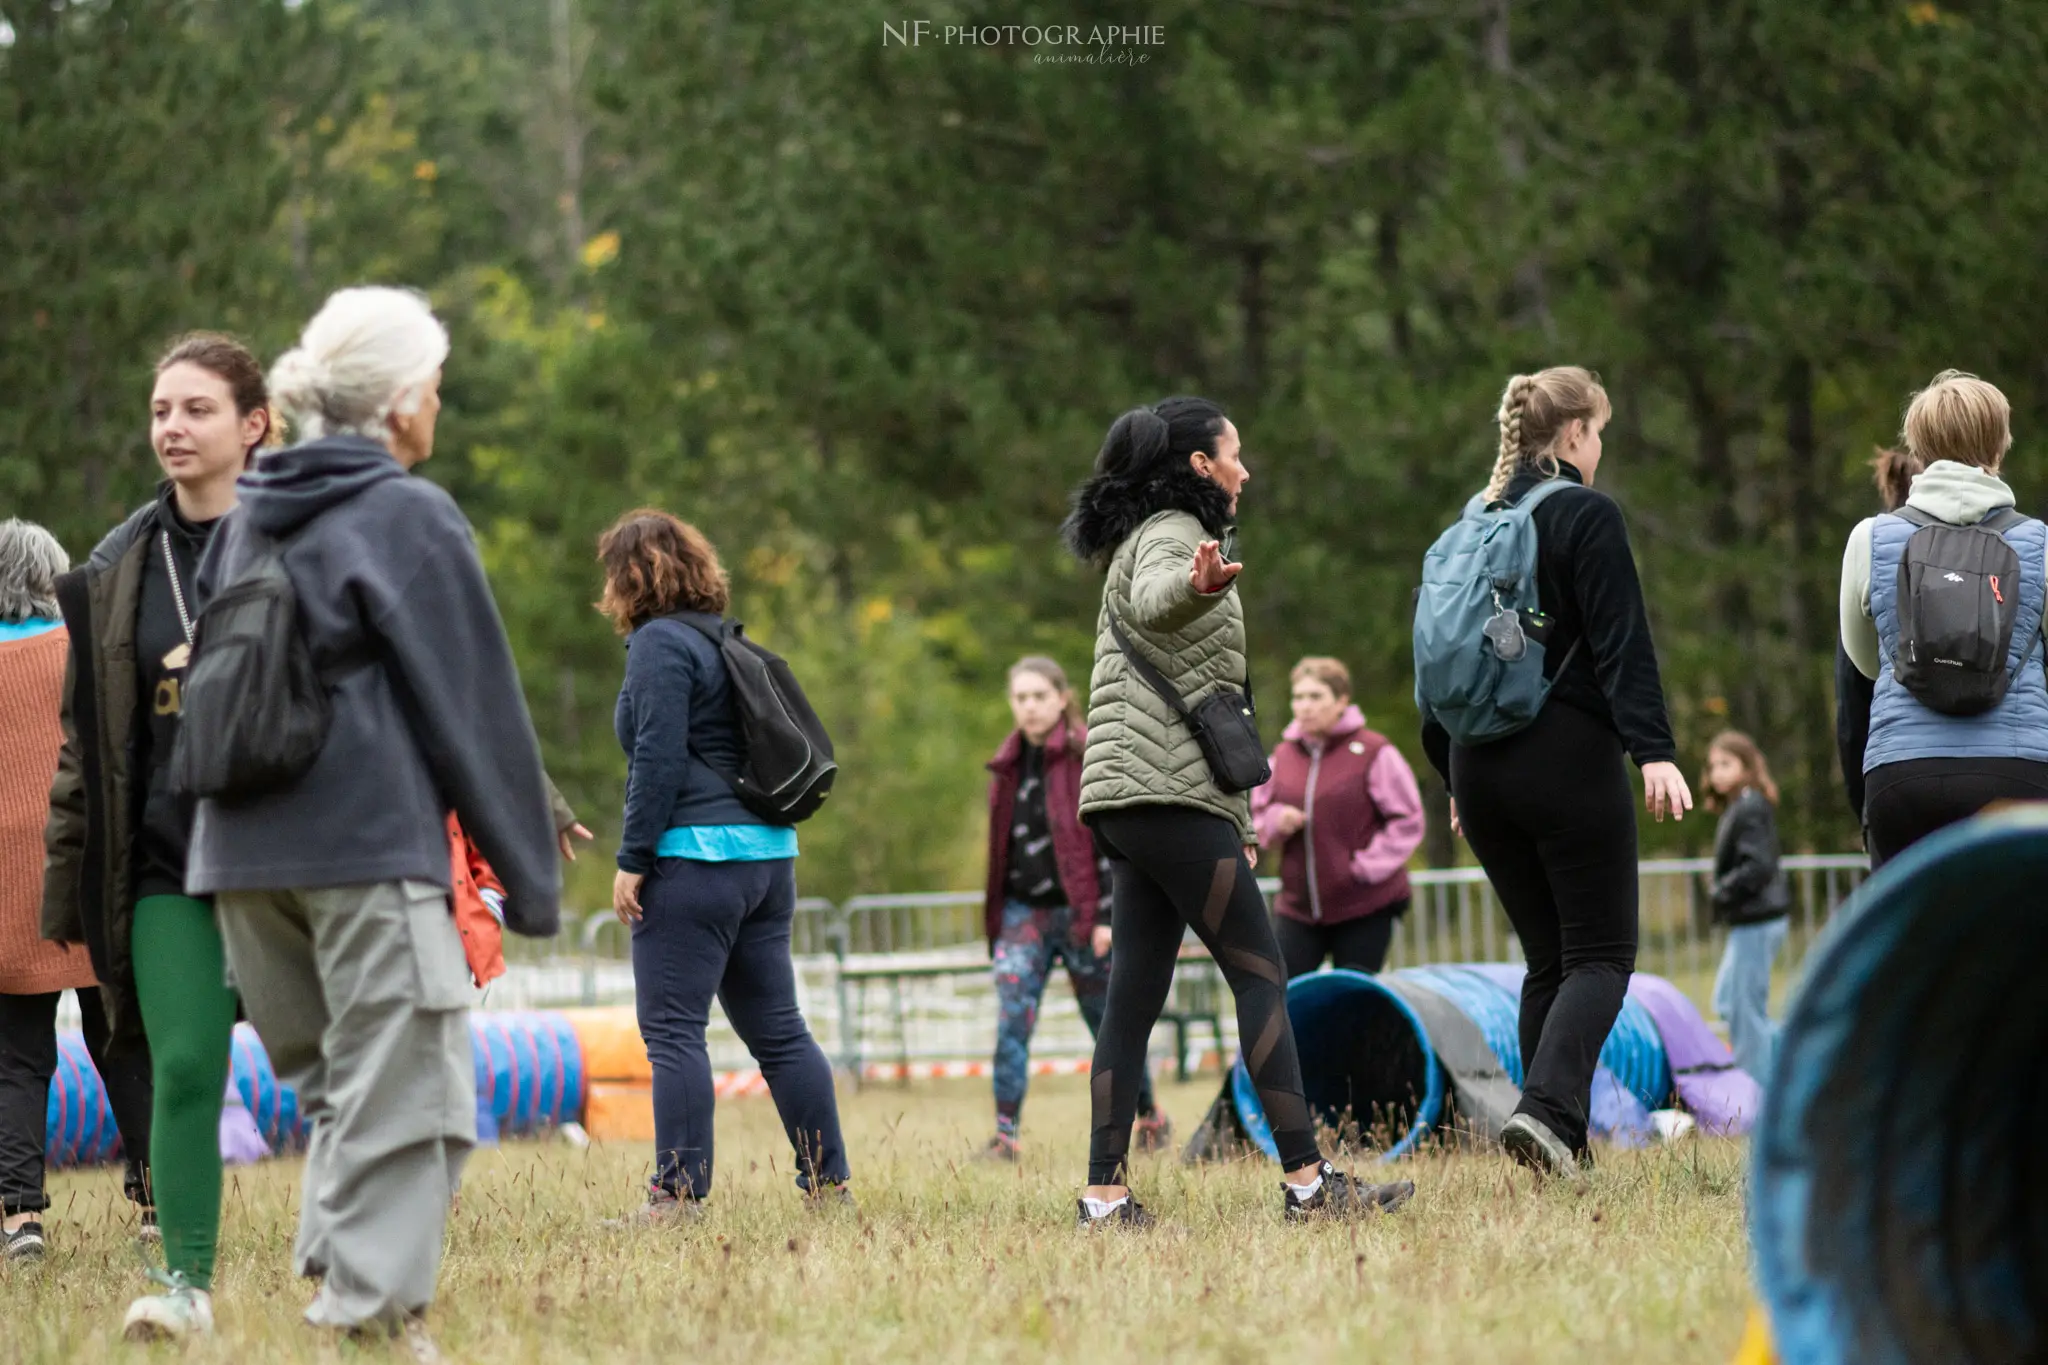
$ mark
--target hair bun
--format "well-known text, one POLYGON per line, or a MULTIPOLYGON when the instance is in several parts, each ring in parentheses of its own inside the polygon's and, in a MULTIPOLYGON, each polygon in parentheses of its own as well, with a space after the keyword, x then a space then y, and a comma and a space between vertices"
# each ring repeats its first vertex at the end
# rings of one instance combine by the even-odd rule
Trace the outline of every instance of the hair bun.
POLYGON ((300 346, 286 351, 274 364, 269 375, 269 388, 277 404, 288 412, 318 406, 320 396, 330 384, 330 377, 327 365, 300 346))

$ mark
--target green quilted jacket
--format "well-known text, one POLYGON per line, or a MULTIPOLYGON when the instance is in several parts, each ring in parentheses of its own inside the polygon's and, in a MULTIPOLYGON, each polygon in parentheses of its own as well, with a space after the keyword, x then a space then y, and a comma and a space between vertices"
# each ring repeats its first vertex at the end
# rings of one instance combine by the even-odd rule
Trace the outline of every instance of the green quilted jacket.
POLYGON ((1142 805, 1182 805, 1232 820, 1246 846, 1255 842, 1248 793, 1226 793, 1217 787, 1193 734, 1171 708, 1129 668, 1108 627, 1113 612, 1131 642, 1177 689, 1191 708, 1221 685, 1246 685, 1247 647, 1241 602, 1234 585, 1217 594, 1199 594, 1190 583, 1190 566, 1198 545, 1212 537, 1193 514, 1175 510, 1154 514, 1119 544, 1108 567, 1094 657, 1080 800, 1081 816, 1142 805))

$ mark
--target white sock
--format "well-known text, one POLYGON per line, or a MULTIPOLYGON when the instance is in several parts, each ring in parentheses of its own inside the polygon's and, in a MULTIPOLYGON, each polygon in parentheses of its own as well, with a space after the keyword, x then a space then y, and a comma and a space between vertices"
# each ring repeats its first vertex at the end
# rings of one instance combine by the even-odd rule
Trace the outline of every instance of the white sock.
POLYGON ((1319 1169, 1314 1179, 1306 1184, 1295 1184, 1291 1182, 1286 1182, 1298 1201, 1305 1202, 1313 1197, 1321 1188, 1323 1184, 1323 1176, 1319 1169))
POLYGON ((1104 1201, 1083 1196, 1082 1202, 1091 1220, 1107 1217, 1118 1207, 1129 1203, 1131 1197, 1127 1194, 1112 1201, 1104 1201))

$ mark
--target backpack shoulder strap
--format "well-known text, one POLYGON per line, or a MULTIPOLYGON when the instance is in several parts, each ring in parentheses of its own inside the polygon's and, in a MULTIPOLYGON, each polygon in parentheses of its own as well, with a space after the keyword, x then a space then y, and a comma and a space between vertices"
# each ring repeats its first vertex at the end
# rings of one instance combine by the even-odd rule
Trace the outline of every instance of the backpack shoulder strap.
POLYGON ((722 644, 726 638, 738 629, 737 623, 722 617, 702 612, 684 610, 670 613, 661 619, 669 619, 692 629, 703 635, 715 645, 722 644))
POLYGON ((1925 511, 1907 504, 1901 504, 1898 508, 1893 510, 1890 514, 1916 527, 1927 527, 1947 524, 1940 519, 1925 511))
POLYGON ((1546 480, 1536 485, 1514 505, 1515 509, 1533 511, 1535 507, 1548 498, 1569 488, 1583 488, 1583 485, 1561 477, 1546 480))
MULTIPOLYGON (((676 611, 661 619, 669 619, 694 630, 708 639, 719 653, 723 664, 722 646, 739 628, 737 623, 725 618, 707 613, 692 611, 676 611)), ((741 791, 737 773, 713 761, 703 753, 693 739, 687 742, 688 753, 723 781, 737 793, 741 791)))
POLYGON ((2002 535, 2006 531, 2026 524, 2029 519, 2011 506, 1994 510, 1976 525, 2002 535))

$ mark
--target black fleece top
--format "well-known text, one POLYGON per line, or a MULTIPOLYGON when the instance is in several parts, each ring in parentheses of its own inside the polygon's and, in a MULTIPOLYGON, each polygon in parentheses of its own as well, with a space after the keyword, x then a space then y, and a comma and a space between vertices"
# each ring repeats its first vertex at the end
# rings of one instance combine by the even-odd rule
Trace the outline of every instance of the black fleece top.
MULTIPOLYGON (((1638 766, 1677 759, 1646 609, 1622 513, 1613 499, 1593 489, 1578 487, 1557 492, 1538 505, 1531 517, 1538 535, 1537 575, 1541 609, 1552 623, 1545 641, 1545 675, 1553 680, 1548 704, 1569 704, 1614 728, 1638 766)), ((1433 719, 1424 719, 1423 745, 1438 774, 1449 782, 1450 737, 1433 719)), ((1522 471, 1510 484, 1505 499, 1514 503, 1544 479, 1534 468, 1522 471)), ((1563 463, 1559 477, 1576 485, 1584 482, 1575 467, 1563 463)))
POLYGON ((143 806, 136 830, 134 882, 136 898, 184 894, 188 814, 169 789, 168 766, 176 740, 189 645, 163 556, 163 538, 167 535, 188 617, 196 618, 203 604, 197 589, 197 570, 218 521, 189 522, 178 510, 169 486, 159 496, 157 515, 142 566, 135 649, 141 721, 137 728, 134 766, 143 806))

